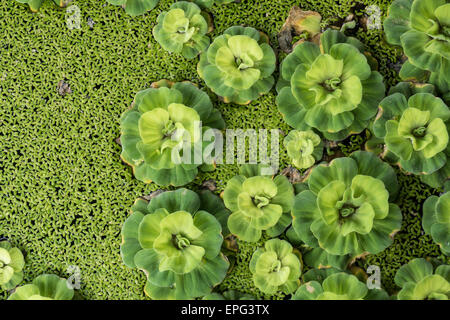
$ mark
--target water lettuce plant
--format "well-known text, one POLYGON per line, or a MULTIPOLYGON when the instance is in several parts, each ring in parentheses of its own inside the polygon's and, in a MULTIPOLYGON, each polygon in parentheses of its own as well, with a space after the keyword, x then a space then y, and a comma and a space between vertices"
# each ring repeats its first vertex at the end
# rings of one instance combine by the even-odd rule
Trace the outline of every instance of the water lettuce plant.
POLYGON ((119 5, 124 7, 126 13, 132 16, 142 15, 143 14, 148 11, 153 9, 159 2, 159 0, 107 0, 110 4, 115 5, 119 5))
POLYGON ((305 281, 292 296, 291 300, 357 300, 388 299, 388 295, 384 290, 378 289, 369 290, 364 282, 360 281, 356 276, 345 272, 341 272, 335 269, 322 269, 316 270, 314 269, 309 271, 305 275, 305 281))
POLYGON ((203 15, 200 8, 194 3, 183 1, 174 3, 170 8, 169 11, 165 11, 160 14, 157 19, 157 24, 153 30, 153 34, 157 42, 166 50, 170 52, 180 53, 187 59, 193 59, 201 52, 205 50, 210 45, 210 40, 205 34, 209 31, 210 27, 207 21, 203 15))
MULTIPOLYGON (((131 268, 139 268, 147 274, 147 281, 144 291, 151 298, 156 300, 171 299, 191 299, 209 294, 213 288, 223 280, 230 264, 221 251, 223 240, 221 232, 222 228, 212 211, 208 212, 204 210, 202 198, 195 192, 185 189, 179 189, 175 191, 168 191, 158 195, 149 202, 139 198, 131 208, 131 214, 125 222, 122 229, 122 237, 121 254, 124 264, 131 268)), ((208 197, 218 197, 209 192, 208 197)))
POLYGON ((286 294, 292 293, 299 287, 300 283, 299 278, 301 274, 302 265, 297 255, 294 253, 293 248, 287 241, 278 239, 271 239, 266 242, 262 248, 258 248, 254 253, 250 262, 250 270, 253 275, 253 280, 256 287, 266 294, 274 294, 280 291, 286 294))
POLYGON ((199 74, 209 88, 227 103, 232 102, 238 104, 247 104, 256 99, 261 95, 268 93, 274 83, 274 79, 272 75, 276 66, 276 56, 269 44, 268 37, 253 28, 249 27, 234 26, 227 29, 224 34, 215 38, 208 50, 201 54, 200 61, 197 68, 199 74))
POLYGON ((430 235, 436 243, 440 246, 443 253, 450 256, 450 182, 447 182, 444 192, 441 196, 430 196, 425 202, 423 206, 423 212, 422 225, 425 233, 430 235))
POLYGON ((0 287, 5 290, 10 290, 16 287, 23 279, 23 274, 22 270, 25 263, 24 258, 22 253, 19 248, 14 247, 7 241, 0 241, 0 287))
POLYGON ((297 46, 284 60, 281 65, 280 79, 277 85, 277 105, 285 120, 290 126, 298 130, 309 130, 313 128, 319 131, 329 140, 341 140, 354 133, 359 133, 368 126, 369 120, 376 115, 378 103, 384 98, 385 90, 382 76, 376 71, 372 70, 364 53, 364 46, 359 40, 349 37, 338 31, 329 29, 321 35, 319 45, 312 42, 305 41, 297 46))
POLYGON ((384 139, 385 147, 384 158, 399 165, 406 172, 421 176, 422 181, 436 188, 442 186, 443 182, 450 177, 450 163, 449 127, 450 111, 448 107, 441 99, 436 97, 431 93, 422 91, 433 89, 429 86, 423 87, 396 87, 392 94, 381 101, 378 114, 373 124, 373 131, 376 137, 384 139))
POLYGON ((417 72, 424 70, 434 73, 434 77, 439 77, 443 81, 450 83, 450 2, 447 0, 396 0, 391 5, 389 9, 388 16, 385 20, 384 27, 387 41, 394 45, 402 46, 405 54, 408 58, 408 64, 404 64, 404 68, 410 69, 413 67, 418 69, 417 72))
POLYGON ((444 68, 439 72, 432 72, 424 70, 418 68, 412 64, 408 60, 404 62, 399 73, 400 78, 404 81, 412 83, 416 85, 425 84, 429 84, 433 85, 435 89, 432 93, 440 97, 448 104, 450 104, 450 76, 447 80, 447 73, 444 77, 444 68))
POLYGON ((251 242, 256 242, 262 237, 262 231, 265 231, 271 237, 275 237, 281 234, 291 222, 290 212, 292 207, 294 196, 294 191, 292 186, 289 181, 285 176, 279 175, 275 177, 262 175, 262 166, 250 165, 245 165, 240 168, 240 174, 229 180, 225 188, 223 196, 225 206, 232 212, 228 219, 228 227, 231 233, 235 235, 241 240, 251 242))
POLYGON ((234 290, 228 290, 220 294, 220 293, 215 292, 211 293, 203 297, 203 300, 256 300, 254 296, 234 290))
POLYGON ((316 161, 321 160, 323 153, 323 147, 324 145, 320 137, 311 130, 303 131, 293 130, 284 139, 283 143, 292 162, 295 167, 299 169, 305 169, 310 167, 314 165, 316 161))
POLYGON ((31 284, 24 285, 17 288, 13 294, 11 294, 8 300, 72 300, 74 295, 74 290, 68 286, 67 280, 52 274, 44 274, 37 277, 33 280, 31 284))
POLYGON ((320 247, 331 255, 350 255, 355 257, 367 252, 374 254, 379 253, 393 243, 393 236, 401 227, 402 215, 398 206, 392 202, 395 198, 399 188, 395 172, 391 167, 373 154, 368 152, 357 151, 349 157, 335 159, 328 164, 322 164, 313 169, 307 180, 308 189, 296 195, 292 211, 293 219, 292 227, 296 234, 304 243, 312 248, 320 247))
POLYGON ((329 253, 325 250, 319 247, 316 247, 302 253, 302 258, 304 263, 308 266, 314 268, 322 269, 326 269, 331 268, 339 270, 346 270, 352 262, 353 258, 350 254, 344 255, 334 255, 329 253))
POLYGON ((395 276, 395 282, 401 289, 397 295, 398 300, 448 300, 450 296, 450 266, 442 264, 434 269, 433 264, 422 258, 418 258, 412 260, 407 264, 399 268, 395 276))
POLYGON ((132 166, 134 174, 137 179, 147 183, 154 182, 159 185, 168 185, 181 186, 193 180, 198 172, 198 168, 203 162, 203 150, 213 142, 207 143, 202 142, 202 133, 210 128, 219 129, 224 128, 225 124, 219 111, 214 108, 207 94, 188 82, 174 83, 163 80, 153 84, 151 88, 141 91, 137 94, 130 110, 125 112, 120 119, 122 152, 121 157, 123 161, 132 166))
MULTIPOLYGON (((17 2, 25 4, 29 4, 28 5, 31 11, 36 12, 38 11, 44 1, 45 0, 16 0, 17 2)), ((67 0, 52 0, 54 3, 60 7, 62 7, 66 6, 67 2, 67 0)))

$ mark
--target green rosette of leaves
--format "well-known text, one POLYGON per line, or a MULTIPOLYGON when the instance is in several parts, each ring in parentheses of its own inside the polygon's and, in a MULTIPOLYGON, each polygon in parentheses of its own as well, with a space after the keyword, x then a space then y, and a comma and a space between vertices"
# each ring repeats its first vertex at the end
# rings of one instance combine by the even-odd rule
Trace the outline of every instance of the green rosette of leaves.
POLYGON ((423 206, 423 210, 422 225, 425 233, 431 235, 432 239, 441 247, 442 252, 446 255, 450 255, 450 182, 447 182, 444 193, 440 196, 430 196, 425 202, 423 206))
POLYGON ((215 4, 221 5, 233 2, 235 2, 235 0, 188 0, 191 1, 198 5, 199 7, 204 8, 210 8, 215 4))
POLYGON ((110 4, 124 7, 125 11, 128 15, 135 16, 141 15, 146 13, 148 11, 154 9, 159 2, 159 0, 107 0, 110 4))
POLYGON ((322 268, 318 269, 311 269, 304 274, 302 278, 302 285, 293 296, 291 300, 391 300, 388 294, 383 288, 377 288, 369 289, 366 283, 367 279, 367 275, 363 270, 345 271, 334 268, 322 268), (325 280, 330 279, 324 284, 325 280), (362 289, 364 286, 366 290, 362 289))
POLYGON ((434 86, 433 94, 437 95, 443 99, 447 104, 450 104, 450 77, 447 75, 444 76, 445 68, 438 72, 432 72, 424 70, 418 68, 412 64, 407 60, 403 65, 400 71, 399 75, 402 80, 406 82, 410 82, 416 85, 430 84, 434 86))
POLYGON ((387 41, 391 44, 401 46, 409 60, 402 68, 401 74, 411 74, 412 69, 417 69, 415 73, 431 72, 434 78, 433 82, 438 82, 443 81, 450 85, 450 1, 446 0, 396 0, 391 5, 384 26, 387 41))
POLYGON ((371 153, 359 151, 354 153, 350 157, 334 159, 329 165, 325 164, 320 165, 313 169, 307 180, 309 189, 303 191, 296 195, 292 211, 293 218, 292 229, 301 240, 308 246, 312 248, 321 248, 331 255, 357 257, 364 253, 377 254, 392 244, 394 235, 401 227, 402 215, 399 207, 391 202, 395 199, 399 188, 395 172, 390 166, 371 153))
POLYGON ((193 180, 197 176, 199 166, 203 164, 203 151, 214 142, 202 142, 202 134, 210 128, 223 129, 225 124, 219 111, 214 108, 207 94, 188 82, 172 83, 163 80, 152 85, 154 87, 139 92, 136 96, 132 107, 122 115, 120 122, 122 151, 121 156, 122 160, 131 166, 137 179, 146 183, 154 182, 159 185, 165 185, 181 186, 193 180))
POLYGON ((324 145, 320 137, 311 130, 303 131, 293 130, 286 136, 283 143, 287 151, 288 155, 291 159, 292 163, 296 168, 300 169, 304 169, 309 168, 315 164, 315 162, 321 159, 323 154, 323 149, 324 145))
POLYGON ((225 206, 232 212, 228 219, 228 227, 231 233, 235 235, 241 240, 251 242, 256 242, 261 238, 263 230, 271 237, 275 237, 281 234, 290 224, 292 219, 290 213, 292 207, 294 196, 294 191, 292 186, 286 177, 281 175, 274 177, 262 174, 263 167, 255 165, 245 165, 240 168, 240 174, 229 180, 225 188, 223 196, 225 206))
POLYGON ((131 209, 131 214, 125 222, 122 229, 122 237, 121 254, 124 264, 132 268, 139 268, 147 274, 147 281, 144 291, 150 298, 158 300, 175 299, 191 299, 209 294, 214 286, 218 285, 224 278, 230 265, 221 250, 223 240, 221 225, 214 215, 213 207, 209 212, 204 209, 205 203, 213 203, 214 199, 201 201, 203 197, 218 197, 210 193, 201 197, 195 192, 185 189, 165 192, 155 197, 149 202, 138 199, 131 209))
POLYGON ((302 257, 304 264, 310 267, 320 269, 328 269, 347 270, 353 259, 353 258, 350 254, 346 255, 336 255, 330 254, 326 251, 319 247, 315 247, 303 253, 302 257))
POLYGON ((269 44, 268 37, 255 29, 250 27, 245 27, 235 26, 226 30, 224 34, 215 38, 208 50, 201 54, 200 61, 197 68, 199 74, 209 88, 219 96, 223 98, 224 102, 245 105, 256 99, 261 95, 268 93, 274 84, 274 79, 272 75, 276 66, 276 56, 269 44))
POLYGON ((442 264, 434 268, 432 264, 423 258, 418 258, 412 260, 407 264, 399 268, 394 278, 395 282, 401 289, 397 295, 397 300, 449 300, 450 294, 450 266, 442 264))
POLYGON ((167 51, 172 52, 179 53, 187 59, 193 59, 201 52, 205 50, 209 45, 210 41, 206 34, 209 30, 209 26, 207 21, 202 14, 200 9, 196 4, 184 1, 174 3, 170 8, 169 11, 165 11, 160 14, 157 19, 157 24, 153 30, 153 34, 157 42, 167 51))
POLYGON ((11 244, 7 241, 0 241, 0 287, 4 290, 10 290, 16 287, 23 279, 23 268, 25 263, 23 255, 20 249, 11 246, 11 244))
MULTIPOLYGON (((29 4, 28 5, 31 11, 36 12, 39 10, 44 0, 16 0, 17 2, 25 4, 29 4)), ((52 2, 53 2, 60 7, 64 7, 67 5, 68 1, 66 0, 52 0, 52 2)))
POLYGON ((227 290, 221 294, 216 292, 211 293, 203 297, 203 300, 255 300, 257 299, 253 296, 249 294, 242 293, 238 291, 234 290, 227 290))
POLYGON ((271 239, 266 242, 263 248, 260 248, 255 251, 250 262, 250 270, 253 275, 253 280, 256 287, 266 294, 274 294, 278 292, 289 294, 293 292, 299 287, 300 283, 299 277, 301 276, 302 265, 298 257, 293 251, 293 247, 286 241, 278 239, 271 239))
POLYGON ((285 120, 291 127, 303 131, 313 128, 321 132, 328 140, 341 140, 354 133, 359 133, 367 127, 370 120, 376 115, 378 103, 385 97, 385 89, 382 76, 376 71, 372 70, 365 55, 363 44, 357 39, 349 37, 338 31, 329 29, 320 36, 320 45, 305 41, 297 46, 282 62, 280 79, 277 85, 277 105, 285 120))
POLYGON ((28 284, 17 288, 13 294, 11 294, 8 300, 72 300, 74 295, 74 290, 68 286, 67 280, 52 274, 43 274, 34 279, 31 284, 28 284))
POLYGON ((383 155, 386 159, 397 164, 406 172, 421 176, 421 180, 435 188, 442 186, 443 182, 450 177, 450 163, 448 159, 450 155, 449 135, 450 111, 446 104, 430 92, 434 87, 424 85, 418 88, 398 87, 380 103, 378 114, 373 124, 373 131, 376 137, 383 139, 385 144, 385 151, 383 155))
POLYGON ((328 275, 323 281, 311 280, 301 285, 292 297, 292 300, 360 300, 383 299, 387 299, 388 295, 383 291, 377 289, 377 296, 373 296, 370 292, 375 290, 368 290, 366 284, 362 282, 354 275, 343 272, 338 272, 334 270, 327 270, 328 275))

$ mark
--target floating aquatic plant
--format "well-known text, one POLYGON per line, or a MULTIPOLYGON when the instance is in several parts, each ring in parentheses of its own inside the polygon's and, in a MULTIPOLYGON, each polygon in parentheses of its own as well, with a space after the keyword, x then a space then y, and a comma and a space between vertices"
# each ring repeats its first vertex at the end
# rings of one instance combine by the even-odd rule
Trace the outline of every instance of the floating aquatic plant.
POLYGON ((223 99, 227 103, 231 102, 239 104, 247 104, 256 99, 261 95, 268 93, 274 83, 274 79, 272 75, 276 66, 276 56, 269 44, 268 37, 255 29, 250 27, 245 27, 235 26, 226 30, 223 35, 216 38, 206 52, 202 53, 197 69, 200 76, 211 90, 223 99))
POLYGON ((274 294, 279 291, 289 294, 295 291, 300 284, 299 278, 301 274, 302 265, 298 257, 293 251, 292 246, 286 241, 278 239, 271 239, 266 242, 263 248, 260 248, 255 251, 250 262, 250 270, 253 275, 253 280, 256 287, 266 294, 274 294))
POLYGON ((174 3, 170 8, 169 11, 165 11, 160 14, 157 19, 157 24, 153 30, 153 34, 156 40, 164 49, 170 52, 180 53, 187 59, 193 59, 210 45, 210 41, 206 34, 210 28, 206 19, 202 14, 201 10, 196 4, 184 1, 174 3))
POLYGON ((228 219, 228 227, 231 233, 236 235, 240 239, 245 241, 254 242, 258 241, 261 237, 262 231, 266 231, 269 236, 274 237, 280 235, 291 222, 290 211, 292 207, 294 196, 293 188, 286 177, 281 175, 274 177, 261 174, 262 166, 250 165, 246 165, 241 167, 239 174, 228 181, 223 196, 225 206, 232 212, 228 219))
POLYGON ((67 280, 52 274, 43 274, 34 279, 31 284, 24 285, 17 288, 13 294, 11 294, 8 300, 72 300, 74 295, 74 290, 68 286, 67 280))
MULTIPOLYGON (((131 214, 125 222, 122 229, 123 242, 121 248, 121 255, 124 263, 129 267, 142 269, 147 274, 147 281, 144 291, 150 298, 159 300, 166 299, 191 299, 209 294, 213 288, 223 280, 230 264, 220 250, 223 242, 221 225, 212 212, 205 211, 204 203, 210 203, 211 199, 207 201, 196 193, 186 189, 179 189, 175 191, 167 191, 155 197, 149 202, 140 199, 136 201, 131 210, 131 214)), ((218 197, 210 193, 206 197, 218 197)))
POLYGON ((424 182, 436 188, 442 186, 443 182, 450 177, 450 172, 449 128, 450 111, 448 107, 441 99, 426 91, 432 90, 433 86, 422 86, 418 88, 414 86, 397 86, 380 104, 378 114, 373 124, 373 131, 376 137, 384 140, 386 148, 383 155, 386 159, 399 165, 403 170, 416 175, 420 175, 424 182))
POLYGON ((212 143, 203 142, 203 133, 211 127, 215 129, 222 129, 225 125, 220 113, 213 106, 207 94, 188 82, 176 83, 171 83, 166 80, 153 84, 153 88, 144 90, 138 93, 131 108, 122 115, 120 123, 121 129, 122 159, 132 167, 136 178, 147 183, 154 182, 160 185, 168 185, 181 186, 193 180, 198 172, 198 167, 204 163, 204 149, 212 143))
POLYGON ((314 165, 316 161, 320 160, 322 158, 323 150, 324 145, 320 137, 311 130, 303 131, 293 130, 288 134, 284 140, 284 145, 287 151, 288 155, 291 159, 294 166, 299 169, 305 169, 310 167, 314 165))
POLYGON ((10 290, 16 287, 23 279, 23 268, 25 263, 23 255, 20 249, 11 246, 11 244, 7 241, 0 241, 0 287, 5 290, 10 290))
POLYGON ((349 157, 334 159, 329 165, 323 164, 313 169, 307 180, 309 189, 301 192, 296 195, 292 211, 293 219, 293 230, 304 243, 313 248, 320 247, 329 254, 338 256, 349 255, 353 257, 366 253, 379 253, 392 244, 394 235, 401 227, 402 216, 399 207, 392 203, 398 191, 398 184, 395 172, 388 164, 383 162, 372 153, 359 151, 354 153, 349 157))
POLYGON ((402 46, 405 54, 408 58, 408 62, 402 68, 401 74, 404 78, 414 73, 418 74, 426 72, 432 73, 430 81, 445 90, 444 94, 448 94, 448 87, 450 84, 450 2, 447 0, 396 0, 391 5, 389 9, 388 16, 385 20, 384 27, 387 41, 394 45, 402 46))
POLYGON ((372 70, 364 53, 364 46, 359 40, 349 37, 338 31, 329 29, 320 36, 320 45, 306 41, 296 46, 292 53, 286 57, 281 66, 281 75, 277 87, 278 94, 277 99, 278 108, 288 124, 298 130, 308 130, 313 128, 319 131, 329 140, 341 140, 354 133, 359 133, 367 127, 371 118, 376 115, 378 104, 384 97, 385 89, 382 76, 376 71, 372 70))
POLYGON ((364 282, 362 282, 354 275, 333 269, 322 269, 316 270, 314 269, 307 272, 305 275, 306 282, 301 285, 292 297, 292 300, 383 300, 389 298, 386 292, 380 289, 375 289, 369 290, 364 282))
POLYGON ((447 182, 444 192, 441 196, 430 196, 425 202, 423 206, 423 215, 422 222, 423 228, 427 234, 430 234, 434 241, 439 244, 443 253, 450 256, 450 182, 447 182))
POLYGON ((407 264, 401 267, 397 272, 395 276, 395 283, 401 288, 396 297, 400 300, 448 300, 450 296, 450 265, 440 265, 435 268, 431 265, 433 264, 422 258, 412 260, 407 264))

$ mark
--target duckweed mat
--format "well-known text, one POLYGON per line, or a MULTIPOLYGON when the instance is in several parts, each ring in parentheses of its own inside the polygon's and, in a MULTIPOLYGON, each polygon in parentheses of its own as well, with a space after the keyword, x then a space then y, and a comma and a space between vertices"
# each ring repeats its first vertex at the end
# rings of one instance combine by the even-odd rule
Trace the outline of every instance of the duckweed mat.
MULTIPOLYGON (((24 284, 43 273, 54 273, 67 278, 69 266, 78 266, 81 272, 81 289, 77 291, 80 299, 146 299, 143 292, 145 277, 141 271, 129 269, 122 264, 119 252, 121 227, 135 199, 159 188, 155 184, 146 185, 133 178, 131 170, 119 158, 121 148, 117 143, 120 115, 129 107, 138 91, 149 87, 152 82, 162 79, 177 81, 189 80, 205 88, 196 71, 196 63, 163 51, 153 38, 151 31, 160 12, 167 9, 174 1, 164 0, 153 10, 142 16, 130 17, 120 8, 98 0, 76 0, 71 3, 79 7, 81 15, 81 28, 71 30, 66 26, 67 10, 55 7, 49 0, 35 15, 20 3, 10 0, 0 2, 0 238, 7 238, 24 252, 26 259, 24 284)), ((278 50, 277 35, 293 5, 300 5, 303 9, 317 11, 324 17, 323 26, 340 25, 351 13, 363 20, 367 15, 367 5, 378 5, 384 16, 391 1, 358 0, 243 0, 239 3, 213 7, 210 11, 214 18, 215 29, 212 36, 216 36, 232 25, 252 26, 268 34, 274 48, 278 50)), ((416 178, 398 173, 402 189, 399 202, 404 216, 402 230, 396 237, 393 245, 380 254, 369 256, 356 263, 364 268, 371 264, 380 265, 383 284, 391 294, 397 289, 393 281, 396 270, 414 257, 441 257, 439 249, 421 229, 421 205, 428 195, 439 193, 420 183, 416 178)), ((222 113, 228 128, 255 128, 280 129, 284 134, 289 131, 275 105, 275 89, 271 93, 246 106, 227 105, 222 103, 209 91, 210 97, 222 113)), ((382 30, 360 28, 348 31, 364 42, 379 64, 379 70, 385 77, 387 85, 396 84, 401 52, 383 42, 382 30)), ((239 242, 240 251, 235 258, 235 266, 217 290, 236 289, 269 299, 280 299, 284 296, 266 297, 254 287, 247 264, 256 246, 239 242)), ((222 192, 226 181, 237 173, 237 165, 221 165, 213 173, 201 173, 189 187, 198 189, 204 180, 213 179, 217 185, 216 193, 222 192)), ((367 137, 361 134, 338 145, 345 154, 360 149, 367 137)), ((287 167, 286 154, 281 154, 281 169, 287 167)), ((0 290, 0 299, 6 299, 9 293, 0 290)))

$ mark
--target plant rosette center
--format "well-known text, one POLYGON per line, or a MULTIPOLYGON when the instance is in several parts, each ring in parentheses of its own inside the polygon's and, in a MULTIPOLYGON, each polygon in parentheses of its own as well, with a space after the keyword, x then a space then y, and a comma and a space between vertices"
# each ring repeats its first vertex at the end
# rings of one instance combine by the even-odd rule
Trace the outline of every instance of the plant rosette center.
POLYGON ((233 87, 238 87, 242 89, 248 89, 254 85, 259 80, 261 75, 261 71, 255 67, 264 57, 264 53, 257 41, 249 36, 241 35, 237 35, 233 36, 227 36, 226 44, 218 49, 215 61, 217 68, 222 71, 225 75, 224 83, 228 86, 233 87))
POLYGON ((172 103, 166 109, 158 108, 145 112, 141 117, 139 121, 139 131, 142 142, 145 146, 145 150, 150 151, 157 151, 162 154, 167 149, 171 151, 174 147, 179 146, 181 142, 189 144, 193 143, 200 138, 200 134, 195 130, 200 130, 200 118, 197 112, 193 109, 181 104, 172 103))
POLYGON ((282 212, 281 206, 275 204, 271 204, 271 199, 277 195, 278 189, 273 180, 267 177, 259 176, 246 179, 243 183, 242 188, 243 192, 240 193, 238 197, 238 208, 244 215, 250 218, 257 219, 259 218, 265 220, 270 216, 279 218, 282 212))
POLYGON ((168 215, 161 220, 160 225, 160 233, 154 241, 153 246, 154 250, 162 256, 159 268, 162 271, 170 270, 178 274, 184 274, 190 272, 196 268, 200 263, 205 254, 205 248, 194 244, 195 240, 199 239, 204 233, 194 225, 192 215, 184 211, 179 211, 168 215))
POLYGON ((360 175, 356 175, 352 180, 350 185, 346 185, 343 181, 332 181, 319 192, 317 202, 322 218, 326 224, 331 225, 335 224, 339 225, 341 234, 345 236, 353 232, 360 234, 368 234, 372 229, 374 219, 381 219, 387 216, 389 212, 389 193, 386 189, 383 182, 370 176, 360 175))
POLYGON ((179 42, 184 43, 188 42, 199 29, 190 25, 190 20, 185 15, 184 10, 177 8, 171 10, 167 13, 163 22, 163 28, 169 32, 171 32, 175 40, 179 42))
MULTIPOLYGON (((450 3, 437 7, 434 12, 435 19, 428 19, 425 25, 427 26, 426 33, 434 39, 439 40, 445 42, 450 42, 450 3)), ((444 42, 440 45, 446 45, 444 42)))
MULTIPOLYGON (((324 106, 328 111, 335 115, 346 111, 350 111, 356 108, 362 99, 362 87, 360 79, 356 76, 351 74, 347 71, 350 67, 345 64, 343 59, 336 58, 329 54, 322 54, 315 59, 310 68, 305 74, 305 83, 308 83, 310 87, 309 90, 314 93, 314 102, 304 106, 310 108, 320 106, 324 106), (346 107, 343 110, 342 106, 346 107)), ((340 54, 332 52, 337 56, 340 54)))
POLYGON ((256 264, 256 273, 260 275, 265 275, 268 283, 272 286, 278 286, 282 285, 287 282, 290 273, 290 269, 288 266, 284 266, 275 252, 272 251, 268 251, 261 254, 256 264))
POLYGON ((334 91, 338 89, 340 84, 341 84, 341 79, 337 77, 334 78, 325 80, 325 81, 323 84, 324 87, 329 91, 334 91))
MULTIPOLYGON (((423 111, 416 108, 407 108, 403 113, 399 121, 391 120, 386 123, 387 133, 389 137, 395 135, 404 139, 410 142, 410 147, 405 149, 404 153, 408 152, 408 157, 414 151, 423 153, 424 157, 428 159, 443 151, 447 147, 448 141, 448 134, 446 125, 442 119, 438 118, 431 119, 431 111, 423 111)), ((388 144, 392 144, 392 139, 387 139, 388 144)))
POLYGON ((176 247, 181 250, 182 250, 190 246, 190 240, 182 235, 180 234, 176 234, 178 235, 172 235, 172 240, 175 246, 176 247))

